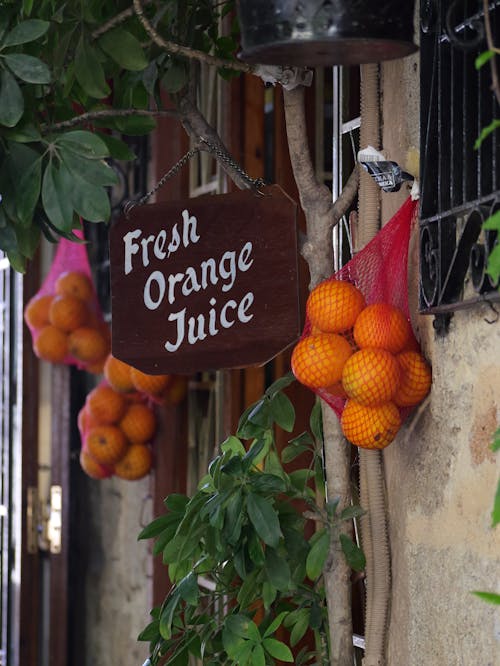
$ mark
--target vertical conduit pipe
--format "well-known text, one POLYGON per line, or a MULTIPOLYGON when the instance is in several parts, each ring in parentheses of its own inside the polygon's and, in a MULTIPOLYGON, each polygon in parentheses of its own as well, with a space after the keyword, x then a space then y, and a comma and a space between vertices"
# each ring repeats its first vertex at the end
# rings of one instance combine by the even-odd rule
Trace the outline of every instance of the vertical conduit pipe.
MULTIPOLYGON (((361 522, 362 542, 367 561, 366 570, 365 654, 362 666, 382 666, 385 662, 385 647, 388 616, 390 585, 390 555, 385 500, 385 483, 382 456, 381 452, 359 449, 360 467, 360 494, 361 504, 367 511, 361 522)), ((365 149, 369 144, 376 149, 380 149, 379 75, 378 64, 361 65, 361 114, 360 147, 365 149)), ((380 195, 378 186, 367 173, 361 171, 359 194, 359 218, 356 241, 356 250, 362 249, 378 232, 380 195)))

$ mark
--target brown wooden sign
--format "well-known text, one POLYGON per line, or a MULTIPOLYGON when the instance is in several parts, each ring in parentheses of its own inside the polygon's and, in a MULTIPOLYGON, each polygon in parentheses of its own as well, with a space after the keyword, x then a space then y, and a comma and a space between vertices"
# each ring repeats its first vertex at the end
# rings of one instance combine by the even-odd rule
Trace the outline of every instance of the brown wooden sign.
POLYGON ((112 355, 145 372, 153 374, 190 373, 207 369, 230 368, 262 364, 297 340, 300 334, 298 294, 296 220, 297 205, 277 186, 264 188, 264 196, 246 191, 136 207, 114 224, 110 233, 112 326, 112 355))

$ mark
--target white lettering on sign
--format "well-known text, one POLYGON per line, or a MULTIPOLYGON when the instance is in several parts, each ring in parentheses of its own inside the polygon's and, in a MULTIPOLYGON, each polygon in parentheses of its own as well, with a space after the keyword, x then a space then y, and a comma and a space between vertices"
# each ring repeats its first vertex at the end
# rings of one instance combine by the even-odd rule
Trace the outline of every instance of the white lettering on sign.
MULTIPOLYGON (((176 323, 176 336, 175 341, 167 341, 165 344, 165 349, 170 352, 174 352, 178 350, 185 340, 187 329, 187 342, 191 345, 195 344, 197 341, 205 339, 207 335, 214 336, 220 331, 217 328, 217 312, 215 308, 216 302, 216 298, 210 299, 211 308, 208 315, 208 327, 206 327, 206 317, 202 314, 187 317, 187 327, 186 324, 186 308, 174 313, 170 313, 168 320, 176 323)), ((247 311, 254 300, 254 294, 248 291, 238 304, 233 298, 229 300, 222 306, 218 320, 222 328, 226 329, 231 328, 237 319, 242 323, 247 323, 253 318, 253 314, 248 314, 247 311)))
MULTIPOLYGON (((253 246, 252 241, 247 241, 240 250, 225 250, 218 259, 211 257, 204 259, 197 265, 188 266, 183 272, 168 273, 157 269, 152 271, 145 283, 143 293, 144 306, 151 311, 158 309, 166 299, 173 306, 179 296, 188 297, 194 293, 206 290, 211 286, 219 285, 222 293, 227 294, 234 288, 239 271, 243 273, 249 270, 255 261, 252 256, 253 246)), ((202 314, 190 315, 185 307, 168 315, 168 321, 175 324, 175 339, 166 341, 164 347, 169 352, 176 352, 183 343, 193 345, 209 336, 214 337, 222 330, 231 328, 236 322, 248 324, 254 316, 250 309, 254 301, 254 292, 248 291, 238 303, 233 297, 219 304, 215 297, 210 297, 208 315, 202 314)), ((174 224, 169 235, 165 228, 155 234, 144 236, 142 230, 138 229, 131 230, 123 236, 124 248, 124 275, 130 275, 139 261, 145 269, 153 259, 168 262, 169 257, 181 248, 197 243, 200 239, 197 228, 197 218, 184 209, 182 213, 182 222, 174 224)))
POLYGON ((167 235, 165 230, 161 230, 156 236, 150 235, 145 238, 141 238, 141 246, 136 241, 141 237, 142 233, 141 229, 136 229, 127 233, 123 238, 125 246, 124 259, 124 272, 127 276, 133 269, 132 257, 139 253, 142 245, 142 252, 141 254, 143 267, 147 267, 150 263, 149 252, 151 243, 153 246, 153 253, 157 259, 162 260, 174 253, 178 250, 181 245, 181 240, 184 247, 188 247, 192 243, 197 243, 200 237, 197 231, 197 218, 191 215, 185 209, 182 213, 182 239, 178 227, 178 223, 174 224, 171 234, 171 238, 167 248, 167 253, 163 250, 167 240, 167 235))

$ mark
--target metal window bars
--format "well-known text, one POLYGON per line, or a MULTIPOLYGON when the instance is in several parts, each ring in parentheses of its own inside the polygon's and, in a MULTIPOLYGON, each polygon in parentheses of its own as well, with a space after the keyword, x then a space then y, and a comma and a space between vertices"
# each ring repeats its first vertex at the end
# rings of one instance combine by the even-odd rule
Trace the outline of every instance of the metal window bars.
MULTIPOLYGON (((500 207, 500 137, 498 130, 486 138, 477 149, 475 145, 482 129, 489 125, 499 112, 492 86, 489 64, 477 69, 475 65, 476 56, 487 48, 484 36, 484 18, 481 0, 421 0, 421 185, 420 256, 420 312, 436 315, 435 328, 443 333, 452 312, 485 300, 491 302, 499 299, 497 286, 486 272, 488 258, 497 242, 496 232, 482 230, 483 222, 500 207)), ((488 5, 494 39, 500 42, 500 0, 495 0, 488 5)))

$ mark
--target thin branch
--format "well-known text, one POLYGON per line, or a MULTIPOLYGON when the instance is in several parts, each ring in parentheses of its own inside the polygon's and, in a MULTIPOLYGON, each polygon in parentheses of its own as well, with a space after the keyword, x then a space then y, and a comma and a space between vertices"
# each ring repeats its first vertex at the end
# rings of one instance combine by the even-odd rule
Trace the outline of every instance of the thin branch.
POLYGON ((241 189, 247 189, 251 188, 252 184, 250 179, 239 166, 228 152, 222 140, 216 131, 208 122, 191 98, 187 94, 177 99, 177 107, 179 111, 181 123, 193 142, 194 146, 212 155, 218 162, 234 183, 241 189))
POLYGON ((50 131, 56 131, 80 125, 89 122, 106 118, 131 117, 179 117, 178 111, 172 110, 161 110, 155 111, 139 109, 100 109, 102 110, 88 112, 72 118, 43 128, 42 133, 46 133, 50 131))
POLYGON ((201 51, 177 44, 163 39, 145 16, 143 11, 143 7, 140 0, 133 0, 134 10, 145 30, 156 45, 170 53, 175 55, 179 55, 190 59, 194 59, 208 64, 214 66, 241 72, 251 73, 254 68, 248 64, 216 57, 201 51))
MULTIPOLYGON (((488 49, 498 54, 498 50, 494 44, 489 11, 489 0, 483 0, 483 5, 485 29, 488 49)), ((490 60, 490 64, 492 80, 492 88, 496 97, 498 105, 500 102, 500 85, 496 62, 496 56, 494 55, 490 60)))
MULTIPOLYGON (((91 38, 94 40, 101 36, 103 34, 111 30, 123 22, 128 18, 132 17, 135 13, 134 8, 131 6, 116 15, 100 26, 96 30, 91 33, 91 38)), ((145 0, 145 4, 147 4, 152 0, 145 0)))

